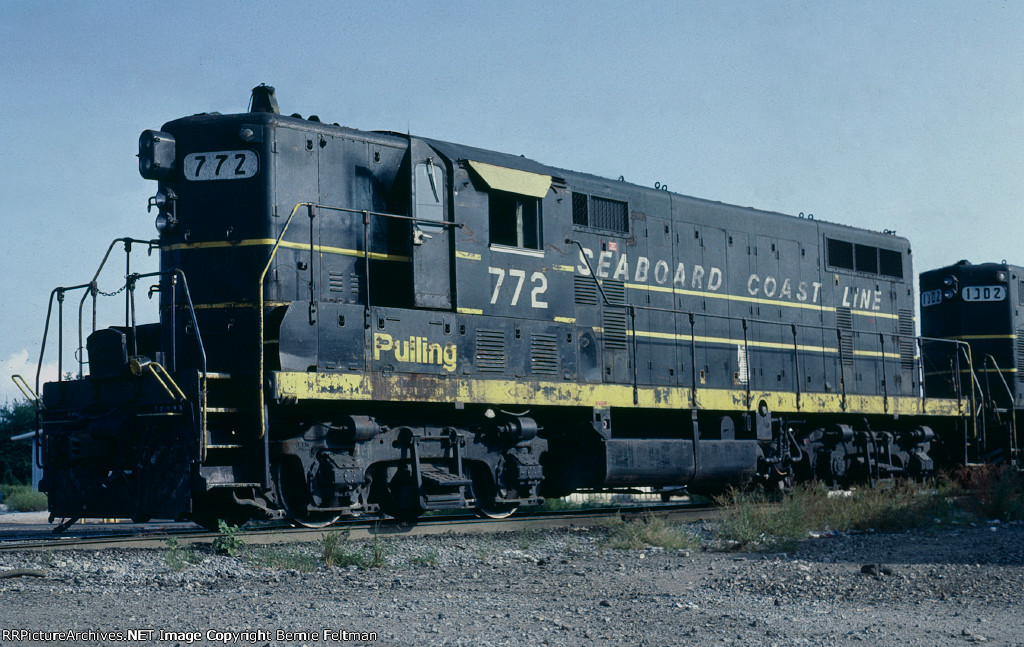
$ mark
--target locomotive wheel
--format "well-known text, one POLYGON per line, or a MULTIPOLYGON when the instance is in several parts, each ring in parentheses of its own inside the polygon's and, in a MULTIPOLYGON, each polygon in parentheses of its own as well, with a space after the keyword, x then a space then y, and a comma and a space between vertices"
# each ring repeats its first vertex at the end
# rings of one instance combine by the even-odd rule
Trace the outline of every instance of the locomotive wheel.
POLYGON ((503 519, 508 517, 515 513, 519 508, 518 504, 499 503, 493 502, 489 504, 478 504, 475 509, 475 513, 482 518, 499 519, 503 519))
POLYGON ((515 513, 520 505, 497 501, 497 489, 489 469, 485 467, 475 467, 472 472, 473 489, 476 500, 475 512, 479 517, 495 519, 504 519, 515 513))
POLYGON ((341 515, 331 512, 322 512, 310 509, 312 501, 312 496, 303 476, 301 466, 298 462, 278 461, 276 468, 276 481, 279 500, 284 509, 289 521, 303 527, 314 529, 327 527, 339 519, 341 515))
POLYGON ((300 526, 311 529, 321 529, 329 526, 339 519, 340 515, 328 513, 323 513, 322 515, 314 514, 309 514, 301 518, 293 516, 290 517, 290 521, 300 526))

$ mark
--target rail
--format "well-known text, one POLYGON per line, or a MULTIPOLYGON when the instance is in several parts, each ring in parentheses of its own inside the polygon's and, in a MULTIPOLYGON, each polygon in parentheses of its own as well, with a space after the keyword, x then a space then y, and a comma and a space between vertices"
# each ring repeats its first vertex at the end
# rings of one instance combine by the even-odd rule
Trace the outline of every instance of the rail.
MULTIPOLYGON (((630 520, 653 516, 662 517, 669 521, 694 521, 716 519, 721 513, 721 508, 711 504, 688 502, 634 503, 588 507, 560 511, 522 510, 505 519, 479 518, 469 512, 421 517, 412 523, 382 516, 357 517, 338 521, 325 528, 291 527, 283 523, 247 527, 240 534, 248 545, 256 545, 315 542, 321 540, 325 533, 338 533, 340 540, 367 540, 379 535, 410 536, 465 534, 479 534, 548 528, 581 527, 605 525, 614 520, 630 520)), ((211 544, 218 536, 217 531, 197 530, 189 523, 172 522, 143 524, 78 524, 68 534, 54 534, 50 527, 27 526, 14 532, 5 528, 0 534, 0 553, 10 551, 97 550, 115 548, 165 548, 169 537, 175 537, 183 544, 211 544)))

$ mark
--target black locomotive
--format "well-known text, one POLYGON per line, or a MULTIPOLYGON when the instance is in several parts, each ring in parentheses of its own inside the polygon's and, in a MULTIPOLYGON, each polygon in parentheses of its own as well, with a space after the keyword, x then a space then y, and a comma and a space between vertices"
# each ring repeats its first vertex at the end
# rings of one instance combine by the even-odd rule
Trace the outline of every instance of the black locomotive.
POLYGON ((1024 381, 1019 377, 1024 368, 1024 268, 1009 265, 1005 262, 974 265, 965 260, 954 265, 922 273, 920 279, 922 323, 922 334, 928 337, 960 341, 956 346, 945 345, 929 348, 928 356, 935 369, 925 374, 926 390, 949 398, 960 392, 977 404, 961 460, 1020 464, 1022 436, 1016 425, 1016 411, 1024 408, 1024 381))
MULTIPOLYGON (((126 322, 88 334, 80 378, 45 384, 42 399, 42 465, 54 517, 98 517, 223 519, 286 518, 317 524, 344 514, 381 511, 404 519, 437 508, 472 507, 493 516, 571 492, 648 486, 665 491, 709 492, 756 480, 772 486, 812 477, 839 484, 898 475, 926 477, 940 465, 978 458, 976 407, 949 357, 958 357, 964 343, 917 338, 910 246, 898 236, 712 202, 542 165, 526 158, 391 132, 364 132, 279 113, 272 88, 259 86, 247 114, 197 114, 142 133, 138 165, 144 178, 157 180, 158 241, 123 240, 128 255, 141 246, 160 250, 160 272, 126 275, 126 322), (160 323, 135 322, 134 293, 145 285, 160 295, 160 323)), ((81 285, 82 305, 98 295, 95 281, 81 285)), ((51 301, 61 309, 69 288, 57 288, 51 301)))

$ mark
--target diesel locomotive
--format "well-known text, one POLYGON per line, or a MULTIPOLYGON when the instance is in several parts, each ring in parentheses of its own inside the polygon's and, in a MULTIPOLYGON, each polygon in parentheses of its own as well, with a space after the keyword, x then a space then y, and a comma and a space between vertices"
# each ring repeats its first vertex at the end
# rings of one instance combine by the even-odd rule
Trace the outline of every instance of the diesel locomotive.
POLYGON ((248 113, 197 114, 141 134, 138 170, 155 182, 156 240, 121 239, 127 258, 124 324, 81 333, 83 308, 100 294, 95 281, 53 290, 50 306, 62 323, 65 296, 80 291, 78 377, 45 384, 41 392, 39 460, 53 517, 190 518, 208 526, 218 519, 287 518, 318 525, 342 515, 381 512, 407 520, 431 509, 471 507, 493 517, 570 492, 652 487, 657 491, 705 493, 756 481, 773 488, 812 477, 835 484, 897 476, 926 477, 942 466, 980 460, 993 446, 978 429, 984 401, 972 387, 969 346, 960 332, 938 326, 917 337, 910 243, 896 235, 724 204, 543 165, 527 158, 394 132, 361 131, 280 112, 272 87, 255 87, 248 113), (136 291, 159 296, 159 322, 135 321, 136 291), (158 251, 159 271, 131 272, 131 253, 158 251))

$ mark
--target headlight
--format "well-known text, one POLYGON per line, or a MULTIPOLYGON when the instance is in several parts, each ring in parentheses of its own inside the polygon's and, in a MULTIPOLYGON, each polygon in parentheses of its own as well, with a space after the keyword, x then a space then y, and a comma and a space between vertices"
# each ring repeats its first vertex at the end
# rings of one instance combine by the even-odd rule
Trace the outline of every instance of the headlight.
POLYGON ((144 179, 159 180, 167 178, 173 172, 176 150, 176 143, 173 135, 165 132, 146 130, 139 137, 139 172, 144 179))

